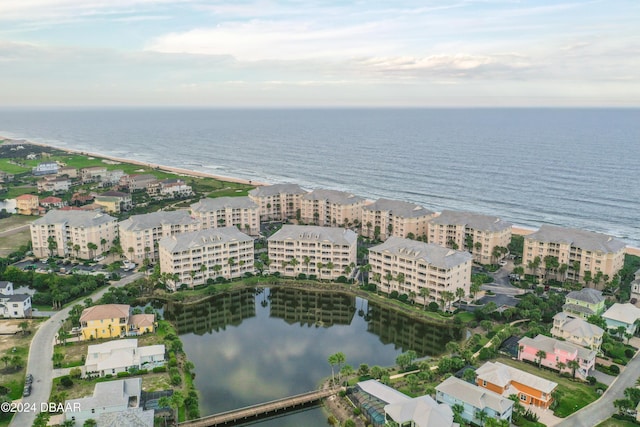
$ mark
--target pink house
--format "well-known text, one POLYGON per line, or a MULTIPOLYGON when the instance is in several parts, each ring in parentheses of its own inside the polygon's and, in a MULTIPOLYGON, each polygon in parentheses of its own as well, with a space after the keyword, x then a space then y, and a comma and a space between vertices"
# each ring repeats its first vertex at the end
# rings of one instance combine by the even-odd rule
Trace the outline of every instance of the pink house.
POLYGON ((552 369, 570 373, 573 373, 573 368, 568 366, 569 362, 574 361, 579 362, 575 370, 575 375, 580 378, 584 379, 588 376, 595 365, 596 351, 587 349, 565 341, 562 341, 542 335, 538 335, 533 339, 526 337, 522 338, 518 343, 519 349, 518 356, 518 360, 529 361, 552 369), (540 361, 540 352, 544 352, 544 357, 540 361), (559 362, 564 365, 558 366, 559 362))

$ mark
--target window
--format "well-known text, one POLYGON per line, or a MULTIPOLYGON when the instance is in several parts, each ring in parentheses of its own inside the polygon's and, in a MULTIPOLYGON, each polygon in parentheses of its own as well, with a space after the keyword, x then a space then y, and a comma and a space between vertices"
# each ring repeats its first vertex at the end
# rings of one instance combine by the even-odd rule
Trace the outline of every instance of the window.
POLYGON ((486 387, 487 386, 487 382, 488 381, 484 380, 482 382, 483 387, 486 387))
POLYGON ((520 400, 524 401, 525 403, 527 400, 527 396, 523 394, 520 395, 520 400))

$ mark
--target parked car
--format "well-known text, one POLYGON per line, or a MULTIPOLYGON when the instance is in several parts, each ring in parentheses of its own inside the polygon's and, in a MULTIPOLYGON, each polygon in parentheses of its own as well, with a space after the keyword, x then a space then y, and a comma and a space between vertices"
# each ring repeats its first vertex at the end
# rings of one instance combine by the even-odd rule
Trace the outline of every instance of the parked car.
POLYGON ((25 379, 25 383, 29 385, 31 385, 33 381, 33 377, 32 374, 27 374, 25 379))
POLYGON ((27 397, 30 396, 31 392, 31 384, 27 384, 29 385, 25 385, 23 392, 23 397, 27 397))
POLYGON ((106 257, 102 255, 99 256, 94 258, 93 261, 95 262, 99 262, 105 260, 106 257))

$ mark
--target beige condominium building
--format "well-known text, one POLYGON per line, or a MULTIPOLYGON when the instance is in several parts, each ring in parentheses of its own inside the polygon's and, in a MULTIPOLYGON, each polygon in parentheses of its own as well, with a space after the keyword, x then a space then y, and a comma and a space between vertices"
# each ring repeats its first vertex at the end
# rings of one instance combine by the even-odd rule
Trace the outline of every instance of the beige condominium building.
POLYGON ((456 249, 465 250, 473 254, 474 261, 483 264, 490 264, 495 263, 506 254, 506 250, 498 256, 494 256, 494 248, 507 248, 511 238, 511 224, 497 217, 470 212, 443 210, 441 214, 431 220, 429 224, 428 242, 434 243, 456 249))
POLYGON ((369 276, 369 282, 380 285, 381 290, 389 293, 396 291, 400 294, 408 294, 415 293, 415 298, 417 302, 429 300, 439 302, 443 300, 449 303, 462 298, 456 294, 458 288, 463 289, 465 298, 470 292, 472 257, 469 253, 448 248, 435 244, 421 242, 409 239, 392 236, 383 243, 369 249, 369 262, 371 269, 369 276), (424 288, 429 290, 420 292, 424 288))
POLYGON ((188 211, 184 210, 179 210, 175 211, 160 211, 147 214, 135 215, 119 223, 119 227, 120 241, 123 253, 130 261, 137 263, 142 263, 145 258, 155 262, 158 258, 158 242, 164 237, 187 232, 196 231, 200 229, 200 224, 196 219, 192 218, 188 211))
POLYGON ((51 210, 45 215, 32 223, 30 227, 34 256, 41 258, 52 256, 69 256, 84 259, 90 259, 101 253, 106 251, 113 245, 113 241, 118 237, 117 219, 106 214, 93 211, 71 211, 51 210))
POLYGON ((295 219, 301 208, 301 198, 308 193, 297 184, 284 183, 266 186, 260 186, 248 192, 249 198, 259 205, 260 211, 260 221, 295 219))
POLYGON ((543 225, 535 232, 524 237, 523 265, 529 273, 542 277, 555 278, 562 281, 566 279, 587 283, 593 282, 597 286, 612 278, 623 266, 626 243, 608 235, 589 231, 548 225, 543 225), (553 271, 546 271, 548 263, 544 260, 546 256, 555 257, 558 264, 553 263, 553 271))
POLYGON ((301 221, 305 223, 323 226, 334 226, 338 227, 354 225, 361 220, 362 214, 362 209, 365 204, 365 199, 350 193, 335 190, 317 189, 301 197, 301 221))
POLYGON ((204 284, 210 279, 214 280, 218 277, 224 277, 228 279, 241 277, 247 273, 254 273, 254 239, 231 226, 185 233, 165 237, 159 241, 159 250, 160 268, 162 273, 168 273, 171 277, 167 284, 175 290, 182 284, 192 287, 204 284))
POLYGON ((245 196, 241 197, 231 197, 205 198, 190 206, 192 214, 201 224, 201 229, 216 228, 230 226, 234 226, 241 230, 247 234, 254 236, 258 235, 260 231, 260 221, 259 206, 248 197, 245 196))
POLYGON ((435 213, 420 206, 412 203, 401 201, 385 199, 380 199, 373 203, 362 207, 361 234, 366 237, 384 240, 391 236, 416 238, 428 235, 428 223, 435 213))
POLYGON ((278 272, 284 276, 294 277, 300 274, 313 275, 320 279, 333 279, 346 275, 347 267, 352 268, 357 259, 357 234, 351 230, 342 228, 332 228, 317 226, 285 225, 268 239, 268 255, 271 262, 270 272, 278 272))

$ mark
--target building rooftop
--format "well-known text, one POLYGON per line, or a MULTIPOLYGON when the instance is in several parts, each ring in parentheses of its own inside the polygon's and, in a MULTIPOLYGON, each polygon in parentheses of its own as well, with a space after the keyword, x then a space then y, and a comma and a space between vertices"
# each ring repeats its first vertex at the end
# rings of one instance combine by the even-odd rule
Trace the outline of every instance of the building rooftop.
POLYGON ((154 410, 145 410, 139 407, 137 408, 129 408, 123 411, 101 413, 97 420, 97 425, 101 427, 154 427, 154 410))
POLYGON ((230 197, 208 198, 202 199, 194 204, 190 205, 191 210, 195 212, 203 213, 225 209, 229 208, 232 209, 257 209, 258 205, 247 196, 243 196, 241 197, 230 197))
POLYGON ((535 241, 559 243, 564 243, 583 250, 587 250, 596 252, 615 253, 624 250, 626 243, 611 236, 595 232, 577 229, 567 228, 549 225, 542 225, 539 230, 526 236, 525 239, 530 239, 535 241))
POLYGON ((154 324, 155 320, 155 315, 153 314, 133 314, 135 315, 131 315, 129 322, 131 324, 140 327, 151 326, 154 324))
POLYGON ((364 206, 363 209, 367 211, 378 211, 389 212, 396 217, 407 218, 412 218, 428 216, 431 216, 435 213, 419 205, 403 201, 393 200, 382 198, 371 204, 364 206))
POLYGON ((307 191, 303 190, 298 184, 286 183, 278 184, 264 186, 259 186, 249 192, 249 195, 255 197, 267 197, 282 194, 307 194, 307 191))
POLYGON ((9 287, 9 285, 12 285, 12 282, 6 281, 0 281, 0 289, 4 289, 9 287))
POLYGON ((13 295, 0 294, 0 299, 1 299, 9 303, 12 302, 23 302, 28 300, 32 297, 31 296, 27 294, 11 294, 13 295))
POLYGON ((571 303, 565 303, 563 306, 563 310, 568 312, 577 313, 583 313, 588 315, 592 315, 596 313, 591 309, 585 306, 580 305, 571 303))
POLYGON ((446 404, 439 404, 429 396, 425 395, 407 400, 407 401, 386 405, 384 409, 389 416, 400 425, 405 425, 405 423, 411 423, 410 425, 417 427, 450 427, 454 425, 453 420, 453 410, 446 404))
POLYGON ((426 243, 404 238, 392 236, 383 243, 369 249, 372 252, 384 252, 399 256, 407 259, 422 260, 427 263, 435 266, 441 268, 449 269, 469 261, 472 259, 472 255, 467 252, 450 249, 436 244, 426 243))
POLYGON ((388 404, 404 402, 410 399, 408 396, 373 379, 360 382, 357 385, 364 391, 369 394, 388 404))
POLYGON ((46 215, 32 222, 33 225, 66 224, 72 227, 92 227, 116 221, 116 218, 106 214, 91 211, 61 210, 50 210, 46 215))
POLYGON ((497 385, 504 388, 510 385, 511 381, 515 381, 519 383, 536 389, 549 394, 557 387, 557 383, 550 381, 509 366, 503 364, 499 362, 487 362, 475 371, 478 379, 485 380, 489 383, 497 385))
POLYGON ((482 409, 489 408, 501 414, 505 412, 513 406, 514 402, 490 390, 476 386, 458 378, 451 376, 434 388, 438 391, 470 404, 476 408, 482 409))
POLYGON ((598 326, 590 323, 582 319, 569 316, 566 313, 562 312, 557 314, 553 317, 554 321, 559 320, 563 322, 560 329, 576 337, 584 338, 602 336, 604 332, 604 330, 598 326))
POLYGON ((242 242, 253 241, 252 237, 242 233, 237 227, 230 226, 224 227, 208 229, 191 232, 182 233, 162 238, 159 242, 159 247, 163 248, 172 253, 184 251, 216 243, 221 244, 233 242, 242 242))
POLYGON ((89 411, 93 408, 108 408, 120 406, 129 407, 137 407, 140 402, 142 379, 138 377, 112 381, 96 383, 93 395, 91 396, 77 399, 67 400, 69 404, 79 403, 81 411, 89 411))
POLYGON ((432 224, 447 225, 463 225, 472 228, 476 230, 494 232, 512 228, 512 224, 505 221, 497 217, 476 213, 460 211, 443 210, 438 216, 431 220, 432 224))
POLYGON ((603 318, 625 323, 630 325, 640 318, 640 309, 629 303, 622 304, 618 303, 614 303, 602 316, 603 318))
POLYGON ((325 200, 328 202, 336 204, 347 205, 359 203, 364 201, 365 199, 348 192, 339 191, 337 190, 321 189, 317 189, 310 192, 303 196, 303 200, 325 200))
POLYGON ((566 341, 560 341, 560 340, 542 335, 538 335, 534 338, 524 337, 520 339, 519 344, 531 347, 544 351, 548 355, 555 354, 560 351, 565 353, 576 354, 580 359, 587 360, 595 360, 596 352, 566 341))
POLYGON ((111 197, 126 198, 130 198, 131 196, 131 194, 130 193, 115 191, 108 191, 101 194, 99 195, 102 196, 111 197))
POLYGON ((39 197, 36 195, 28 194, 24 194, 19 196, 18 196, 14 199, 19 200, 29 200, 36 199, 39 197))
POLYGON ((130 306, 123 304, 105 304, 89 307, 85 309, 84 308, 79 321, 84 322, 105 319, 110 319, 114 318, 117 319, 129 316, 130 306))
POLYGON ((282 228, 267 239, 269 241, 275 241, 294 240, 301 241, 328 242, 337 245, 352 245, 357 243, 357 235, 353 230, 336 227, 309 226, 291 225, 283 225, 282 228))
POLYGON ((62 199, 57 197, 51 196, 49 196, 45 198, 40 200, 40 204, 54 204, 61 203, 62 201, 62 199))
POLYGON ((591 304, 597 304, 604 301, 606 299, 602 296, 602 292, 595 289, 589 288, 584 288, 578 291, 573 291, 567 294, 566 299, 571 299, 585 302, 591 304))
POLYGON ((159 211, 146 214, 134 215, 119 223, 119 229, 125 231, 140 231, 160 227, 164 225, 187 225, 198 224, 197 220, 191 217, 190 213, 186 210, 178 210, 174 211, 159 211))

